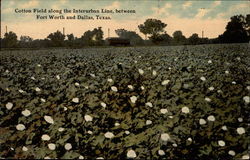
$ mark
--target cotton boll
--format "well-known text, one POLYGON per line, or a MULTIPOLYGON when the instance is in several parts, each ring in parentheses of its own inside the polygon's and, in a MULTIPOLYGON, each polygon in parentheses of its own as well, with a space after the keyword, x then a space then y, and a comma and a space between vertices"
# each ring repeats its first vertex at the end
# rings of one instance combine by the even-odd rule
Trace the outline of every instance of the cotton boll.
POLYGON ((189 108, 185 106, 185 107, 182 108, 182 113, 186 113, 185 114, 189 113, 189 108))
POLYGON ((90 121, 94 120, 93 119, 90 115, 85 115, 84 117, 85 121, 89 122, 90 121))
POLYGON ((161 139, 162 141, 166 141, 170 140, 170 138, 169 134, 165 133, 164 133, 162 134, 161 135, 161 139))
POLYGON ((237 133, 240 135, 245 133, 245 129, 243 127, 239 127, 238 129, 237 127, 237 133))
POLYGON ((131 102, 134 103, 137 101, 137 97, 135 96, 131 96, 133 97, 130 97, 131 102))
POLYGON ((134 150, 129 150, 127 153, 127 157, 130 158, 136 158, 137 155, 136 154, 134 150))
POLYGON ((9 102, 6 104, 7 111, 8 110, 12 109, 13 105, 13 103, 9 102))
POLYGON ((222 147, 225 146, 225 142, 223 140, 219 140, 218 143, 218 145, 222 147))
POLYGON ((18 124, 16 127, 17 130, 22 131, 26 129, 26 127, 22 124, 18 124))
POLYGON ((106 138, 110 139, 114 137, 114 134, 111 132, 107 132, 104 134, 105 138, 106 138))
POLYGON ((72 102, 77 103, 79 103, 79 98, 74 98, 73 97, 72 102))
POLYGON ((72 149, 72 145, 70 143, 66 143, 64 147, 66 150, 71 150, 72 149))

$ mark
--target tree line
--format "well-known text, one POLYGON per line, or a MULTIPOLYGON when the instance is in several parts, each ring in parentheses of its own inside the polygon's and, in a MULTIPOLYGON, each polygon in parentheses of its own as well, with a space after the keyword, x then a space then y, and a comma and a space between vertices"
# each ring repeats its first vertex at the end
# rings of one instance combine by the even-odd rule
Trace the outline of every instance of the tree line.
MULTIPOLYGON (((140 32, 144 34, 145 38, 144 39, 134 31, 129 31, 125 29, 119 29, 115 30, 115 31, 119 38, 129 39, 131 44, 135 46, 140 45, 184 45, 189 44, 193 45, 200 44, 225 43, 244 43, 249 42, 250 38, 250 16, 249 14, 245 16, 239 15, 232 16, 227 24, 224 32, 216 38, 212 39, 201 37, 196 33, 193 34, 188 38, 183 35, 182 31, 178 30, 174 32, 171 37, 165 30, 168 25, 157 19, 148 19, 142 24, 138 26, 140 32)), ((103 31, 101 27, 86 31, 81 37, 75 37, 72 33, 65 36, 64 34, 59 31, 54 32, 49 34, 45 39, 37 39, 33 40, 30 36, 21 36, 19 41, 17 38, 17 35, 12 31, 5 33, 4 38, 1 38, 1 48, 36 48, 59 47, 74 47, 76 48, 88 46, 101 46, 108 45, 103 36, 103 31)))

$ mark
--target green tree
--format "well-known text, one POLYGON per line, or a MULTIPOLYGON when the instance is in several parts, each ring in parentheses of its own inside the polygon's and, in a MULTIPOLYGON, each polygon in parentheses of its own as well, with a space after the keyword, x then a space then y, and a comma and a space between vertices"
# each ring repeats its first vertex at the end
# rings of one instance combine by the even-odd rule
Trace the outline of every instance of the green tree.
POLYGON ((159 39, 160 34, 164 31, 164 28, 168 25, 164 23, 159 20, 155 19, 148 19, 143 23, 145 24, 140 24, 138 27, 141 33, 143 33, 145 36, 150 35, 150 37, 149 37, 153 42, 158 43, 156 42, 161 39, 159 39))
POLYGON ((64 43, 65 35, 64 35, 59 31, 57 30, 56 32, 52 33, 50 33, 47 37, 51 42, 52 46, 55 47, 60 47, 64 46, 64 43))
POLYGON ((20 47, 29 48, 31 47, 33 39, 31 37, 27 36, 21 36, 20 38, 20 42, 19 43, 20 47))
POLYGON ((174 43, 179 44, 184 44, 186 42, 186 38, 182 33, 182 31, 178 30, 179 31, 175 31, 173 34, 173 39, 174 43))
POLYGON ((9 33, 5 33, 3 41, 4 41, 4 46, 8 48, 12 48, 17 47, 17 42, 18 44, 17 37, 17 36, 14 32, 10 31, 9 33))
POLYGON ((194 44, 192 45, 199 44, 200 43, 200 39, 197 33, 195 33, 191 35, 188 39, 189 44, 194 44))
POLYGON ((85 32, 81 38, 84 44, 84 45, 91 46, 102 45, 104 44, 103 37, 103 32, 101 28, 102 27, 98 27, 91 31, 89 30, 85 32))
POLYGON ((130 44, 135 45, 139 45, 143 44, 143 40, 137 33, 133 31, 129 31, 124 29, 118 29, 114 31, 116 32, 116 34, 121 38, 128 39, 130 40, 130 44))
POLYGON ((246 17, 242 15, 238 15, 231 17, 231 18, 226 27, 226 31, 221 35, 219 37, 220 41, 224 43, 241 43, 248 42, 249 40, 249 15, 246 16, 246 17))

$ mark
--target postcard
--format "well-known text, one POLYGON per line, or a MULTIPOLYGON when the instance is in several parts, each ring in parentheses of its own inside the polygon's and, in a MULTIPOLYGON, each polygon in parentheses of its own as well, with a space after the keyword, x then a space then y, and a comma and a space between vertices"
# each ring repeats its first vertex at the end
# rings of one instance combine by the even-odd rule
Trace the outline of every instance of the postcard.
POLYGON ((208 0, 178 1, 168 0, 9 0, 1 0, 0 98, 0 158, 5 159, 164 159, 249 159, 249 123, 250 79, 249 68, 250 56, 249 52, 250 30, 250 1, 208 0))

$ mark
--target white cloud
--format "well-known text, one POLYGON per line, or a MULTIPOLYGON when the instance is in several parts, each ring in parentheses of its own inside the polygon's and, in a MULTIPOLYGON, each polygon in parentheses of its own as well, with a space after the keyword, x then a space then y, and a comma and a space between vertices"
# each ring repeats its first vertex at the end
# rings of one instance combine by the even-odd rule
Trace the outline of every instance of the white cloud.
POLYGON ((114 2, 110 5, 103 8, 107 9, 112 10, 121 8, 120 7, 120 2, 116 1, 114 2))
POLYGON ((20 7, 25 9, 28 8, 26 9, 33 7, 35 7, 39 5, 39 1, 37 0, 31 0, 28 2, 20 5, 20 7))
POLYGON ((214 3, 213 1, 212 7, 216 7, 220 5, 221 3, 221 1, 215 1, 214 3))
POLYGON ((247 3, 243 3, 232 6, 226 11, 222 13, 218 13, 216 17, 219 18, 228 18, 234 15, 241 14, 249 14, 249 10, 250 2, 245 2, 247 3))
POLYGON ((197 10, 199 11, 198 12, 195 16, 195 18, 198 18, 199 19, 203 17, 209 12, 210 12, 210 9, 201 8, 197 10))
POLYGON ((182 5, 183 10, 184 9, 186 9, 192 6, 192 2, 190 1, 186 2, 182 5))
POLYGON ((162 7, 160 8, 156 7, 152 7, 153 12, 154 10, 154 15, 163 15, 168 16, 169 14, 169 13, 168 9, 172 8, 172 4, 168 3, 167 3, 162 7))

